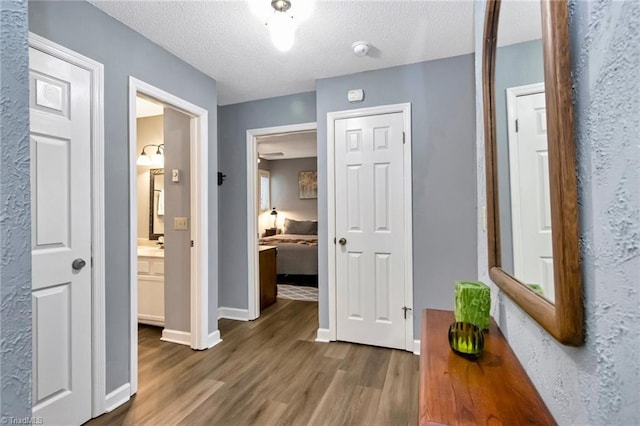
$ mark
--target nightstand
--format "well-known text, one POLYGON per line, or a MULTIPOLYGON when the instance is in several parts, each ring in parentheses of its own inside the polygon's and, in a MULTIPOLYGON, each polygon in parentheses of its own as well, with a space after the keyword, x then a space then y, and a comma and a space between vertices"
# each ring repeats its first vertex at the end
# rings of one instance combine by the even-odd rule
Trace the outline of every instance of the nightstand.
POLYGON ((276 235, 277 232, 277 228, 267 228, 264 233, 263 236, 263 237, 267 237, 276 235))
POLYGON ((277 250, 275 246, 261 246, 259 248, 259 263, 260 309, 262 310, 276 302, 277 294, 277 272, 276 268, 277 250))

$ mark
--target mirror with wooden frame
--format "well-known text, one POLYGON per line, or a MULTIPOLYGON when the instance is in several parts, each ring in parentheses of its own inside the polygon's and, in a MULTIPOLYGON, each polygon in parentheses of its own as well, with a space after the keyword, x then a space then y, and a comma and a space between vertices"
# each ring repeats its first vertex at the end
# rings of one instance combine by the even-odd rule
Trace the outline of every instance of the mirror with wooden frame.
POLYGON ((164 236, 164 169, 150 169, 150 187, 149 220, 149 240, 158 240, 160 236, 164 236))
POLYGON ((501 289, 546 330, 560 342, 567 345, 578 346, 584 343, 584 315, 579 258, 577 199, 567 5, 565 1, 542 0, 538 3, 513 0, 489 0, 487 4, 484 32, 483 61, 483 93, 486 159, 488 255, 490 277, 501 289))

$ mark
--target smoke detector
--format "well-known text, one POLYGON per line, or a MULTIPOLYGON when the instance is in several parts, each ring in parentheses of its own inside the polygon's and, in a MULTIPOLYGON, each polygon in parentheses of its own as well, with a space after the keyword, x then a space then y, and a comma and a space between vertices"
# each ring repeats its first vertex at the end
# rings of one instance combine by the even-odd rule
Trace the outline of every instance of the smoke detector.
POLYGON ((366 56, 368 53, 370 48, 370 44, 368 42, 364 41, 357 41, 352 44, 352 48, 355 55, 359 57, 366 56))

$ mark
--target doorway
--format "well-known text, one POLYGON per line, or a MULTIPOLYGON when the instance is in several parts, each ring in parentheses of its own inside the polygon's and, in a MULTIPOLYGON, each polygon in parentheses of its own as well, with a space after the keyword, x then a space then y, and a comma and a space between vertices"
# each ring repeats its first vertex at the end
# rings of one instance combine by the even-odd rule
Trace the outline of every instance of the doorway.
POLYGON ((329 331, 319 330, 318 340, 341 340, 413 351, 413 259, 412 236, 411 109, 410 103, 328 113, 327 118, 327 162, 328 224, 329 234, 328 255, 329 331))
MULTIPOLYGON (((183 321, 189 324, 182 330, 163 330, 163 340, 186 345, 198 350, 207 349, 220 342, 219 332, 208 333, 208 164, 207 160, 208 136, 208 112, 201 108, 130 76, 129 85, 129 118, 130 180, 130 207, 138 204, 138 163, 140 156, 159 157, 170 147, 155 142, 145 149, 139 149, 137 144, 138 134, 137 112, 139 103, 138 98, 143 98, 164 108, 165 121, 169 116, 184 117, 187 121, 188 147, 181 147, 172 155, 173 161, 181 161, 183 165, 168 166, 167 173, 162 172, 163 179, 155 183, 151 194, 151 176, 160 176, 159 166, 154 174, 149 173, 149 196, 148 211, 140 213, 149 216, 149 239, 157 235, 160 242, 159 230, 162 225, 165 235, 169 231, 176 231, 175 246, 181 248, 174 254, 165 251, 164 263, 171 254, 171 261, 176 257, 183 257, 181 265, 187 264, 178 273, 188 277, 188 313, 183 321), (182 183, 182 199, 177 202, 184 210, 173 212, 174 202, 170 206, 162 199, 171 196, 169 182, 176 188, 182 183), (155 191, 162 181, 163 189, 155 191)), ((136 394, 138 384, 138 298, 140 289, 138 283, 139 268, 138 249, 138 210, 131 207, 130 216, 131 350, 130 395, 136 394)), ((139 264, 150 272, 154 271, 153 262, 139 264)), ((158 245, 142 250, 162 250, 158 245)), ((152 162, 157 159, 147 158, 152 162)))
POLYGON ((248 263, 248 319, 253 320, 260 316, 261 309, 275 302, 277 290, 282 289, 279 296, 312 300, 314 291, 317 300, 317 267, 318 263, 317 242, 317 179, 317 151, 316 122, 302 124, 247 130, 247 219, 248 239, 247 243, 248 263), (288 288, 277 286, 278 280, 288 288), (313 284, 305 287, 299 284, 313 284))

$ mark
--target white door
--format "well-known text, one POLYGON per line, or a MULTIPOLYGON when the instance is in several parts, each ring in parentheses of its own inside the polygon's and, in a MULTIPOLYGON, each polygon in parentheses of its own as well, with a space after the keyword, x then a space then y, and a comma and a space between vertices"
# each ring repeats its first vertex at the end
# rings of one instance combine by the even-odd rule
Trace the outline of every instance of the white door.
POLYGON ((405 349, 405 304, 404 261, 403 136, 403 113, 396 113, 335 120, 335 159, 336 229, 337 247, 336 252, 337 340, 394 348, 405 349))
POLYGON ((46 424, 79 425, 91 418, 91 296, 92 292, 91 269, 91 230, 90 73, 82 69, 34 49, 30 48, 30 86, 32 234, 33 381, 32 386, 33 416, 43 418, 46 424))
POLYGON ((544 298, 554 301, 553 259, 552 254, 550 197, 545 98, 544 92, 516 97, 514 111, 517 122, 517 131, 509 143, 510 155, 514 259, 514 275, 527 284, 539 284, 544 292, 544 298))

